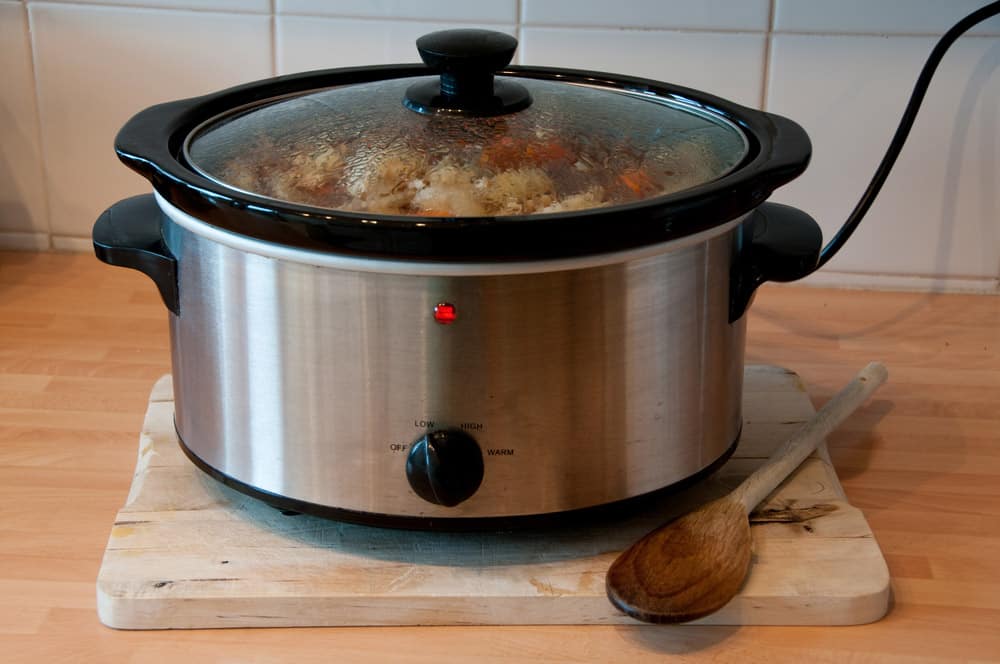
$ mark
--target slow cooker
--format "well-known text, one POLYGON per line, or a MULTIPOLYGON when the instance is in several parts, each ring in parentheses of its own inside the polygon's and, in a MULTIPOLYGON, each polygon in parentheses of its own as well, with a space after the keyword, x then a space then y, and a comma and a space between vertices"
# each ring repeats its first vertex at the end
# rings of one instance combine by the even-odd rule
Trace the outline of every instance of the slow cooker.
POLYGON ((389 526, 454 528, 489 527, 621 504, 666 491, 710 472, 727 458, 739 440, 746 309, 761 282, 795 280, 816 269, 822 238, 817 223, 798 209, 765 202, 773 190, 804 172, 810 157, 810 139, 797 123, 695 90, 644 78, 569 69, 509 65, 517 42, 506 34, 457 29, 418 39, 423 64, 334 69, 274 78, 142 110, 120 130, 115 149, 124 163, 152 182, 153 193, 118 202, 97 220, 93 233, 96 255, 107 263, 139 269, 155 281, 169 314, 177 434, 185 452, 200 469, 231 486, 285 509, 389 526))

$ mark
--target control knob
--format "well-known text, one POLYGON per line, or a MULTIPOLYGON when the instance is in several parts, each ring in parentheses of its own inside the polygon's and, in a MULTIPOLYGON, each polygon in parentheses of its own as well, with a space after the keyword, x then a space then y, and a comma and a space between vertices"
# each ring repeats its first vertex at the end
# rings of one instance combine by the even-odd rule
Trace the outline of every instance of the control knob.
POLYGON ((473 437, 460 430, 436 430, 427 433, 412 444, 406 463, 406 475, 409 483, 415 493, 428 502, 449 507, 455 506, 471 497, 478 489, 484 477, 483 456, 478 444, 473 437))

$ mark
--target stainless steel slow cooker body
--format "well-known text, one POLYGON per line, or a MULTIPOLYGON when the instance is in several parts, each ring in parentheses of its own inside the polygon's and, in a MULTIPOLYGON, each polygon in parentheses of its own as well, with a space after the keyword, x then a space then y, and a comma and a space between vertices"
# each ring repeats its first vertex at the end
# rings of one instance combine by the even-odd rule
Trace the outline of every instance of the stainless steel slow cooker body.
MULTIPOLYGON (((205 224, 162 202, 167 215, 166 242, 180 265, 180 316, 170 316, 177 430, 189 452, 207 466, 263 492, 355 512, 427 518, 529 515, 598 505, 654 491, 698 473, 723 456, 739 435, 745 319, 729 323, 729 277, 739 220, 711 232, 656 249, 534 263, 436 265, 342 257, 283 250, 206 229, 205 224), (454 506, 436 505, 413 494, 405 465, 414 442, 434 430, 460 430, 475 440, 483 456, 482 483, 471 497, 454 506), (432 314, 442 302, 454 307, 455 322, 441 325, 432 314)), ((474 470, 457 465, 442 472, 466 474, 474 470)))
POLYGON ((563 81, 696 105, 744 131, 748 154, 734 171, 687 191, 605 209, 537 216, 428 220, 317 209, 238 192, 206 177, 185 160, 183 145, 197 127, 231 109, 311 90, 372 80, 426 76, 427 68, 406 65, 317 72, 255 83, 201 98, 152 107, 131 119, 115 145, 122 161, 151 180, 157 195, 124 200, 104 213, 94 228, 95 250, 105 262, 141 269, 156 282, 170 313, 177 432, 194 464, 227 484, 286 508, 352 520, 413 527, 476 527, 604 505, 661 491, 705 472, 726 458, 739 438, 746 305, 760 282, 797 279, 814 269, 821 241, 818 226, 801 211, 764 202, 774 188, 802 173, 809 159, 809 140, 798 124, 695 91, 645 79, 560 69, 507 68, 504 77, 563 81))

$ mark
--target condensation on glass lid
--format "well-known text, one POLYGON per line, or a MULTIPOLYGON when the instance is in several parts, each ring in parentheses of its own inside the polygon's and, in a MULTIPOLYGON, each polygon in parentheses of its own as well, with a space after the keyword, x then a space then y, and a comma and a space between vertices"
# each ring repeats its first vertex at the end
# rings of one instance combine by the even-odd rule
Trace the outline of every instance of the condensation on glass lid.
POLYGON ((534 103, 525 110, 495 117, 427 116, 410 111, 399 101, 414 79, 399 79, 325 90, 260 106, 213 121, 194 134, 187 147, 188 159, 203 174, 233 189, 281 201, 327 209, 434 218, 521 215, 591 209, 629 203, 681 191, 713 180, 732 170, 746 155, 747 144, 742 132, 726 120, 702 110, 650 96, 540 80, 518 79, 531 93, 534 103))

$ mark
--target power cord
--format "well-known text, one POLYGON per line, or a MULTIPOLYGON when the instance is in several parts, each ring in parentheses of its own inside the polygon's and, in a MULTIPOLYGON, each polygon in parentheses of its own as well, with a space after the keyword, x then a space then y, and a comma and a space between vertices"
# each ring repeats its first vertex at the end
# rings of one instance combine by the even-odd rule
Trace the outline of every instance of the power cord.
POLYGON ((833 257, 853 234, 884 184, 904 145, 933 76, 944 55, 954 41, 972 27, 985 20, 1000 13, 1000 0, 989 4, 963 18, 944 34, 935 46, 924 65, 916 82, 900 122, 884 156, 867 188, 844 224, 822 250, 818 261, 817 268, 821 267, 833 257))

